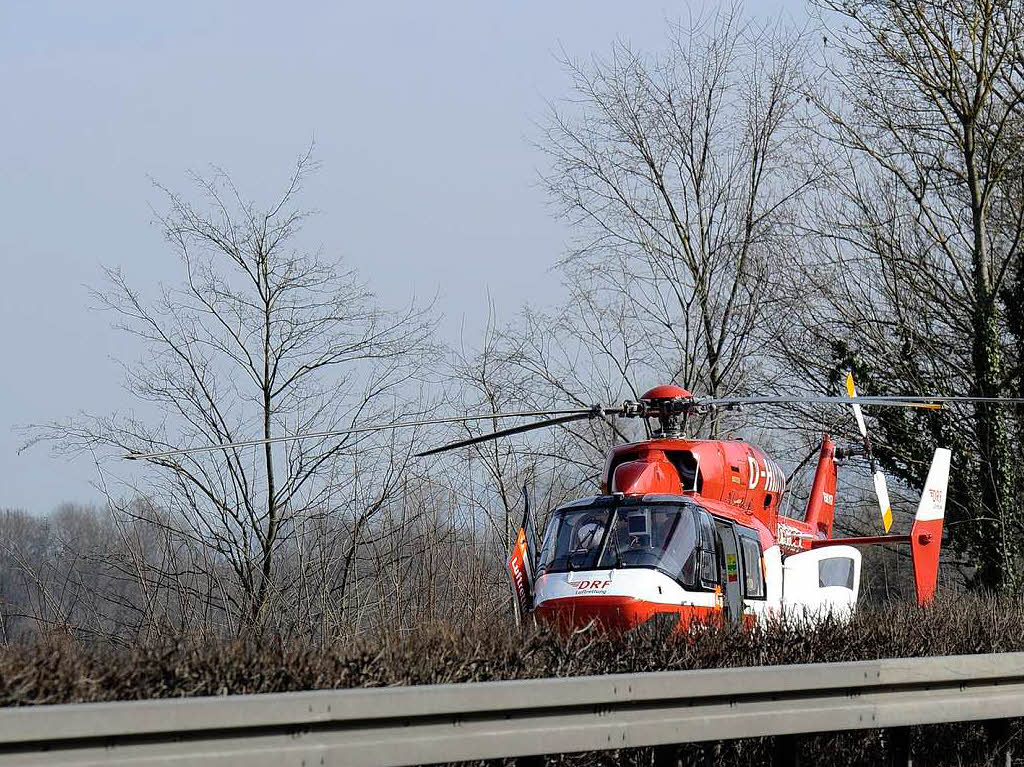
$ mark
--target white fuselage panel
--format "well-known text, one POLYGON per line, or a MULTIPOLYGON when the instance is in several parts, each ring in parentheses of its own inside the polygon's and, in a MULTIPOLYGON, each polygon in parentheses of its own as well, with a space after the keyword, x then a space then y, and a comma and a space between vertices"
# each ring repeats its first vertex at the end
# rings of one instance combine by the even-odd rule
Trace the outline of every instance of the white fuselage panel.
POLYGON ((572 597, 601 596, 617 596, 638 599, 650 603, 677 606, 681 605, 714 606, 716 597, 710 592, 687 591, 682 586, 662 572, 648 568, 623 568, 614 569, 545 573, 538 578, 535 585, 535 605, 539 607, 548 600, 572 597))

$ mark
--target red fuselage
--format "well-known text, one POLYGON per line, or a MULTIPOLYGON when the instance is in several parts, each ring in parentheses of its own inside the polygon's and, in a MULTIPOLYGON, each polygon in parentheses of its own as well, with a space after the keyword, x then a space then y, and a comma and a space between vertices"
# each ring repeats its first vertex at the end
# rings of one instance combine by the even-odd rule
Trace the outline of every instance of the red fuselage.
POLYGON ((812 540, 831 538, 834 517, 837 479, 834 441, 825 436, 805 517, 801 520, 779 515, 779 506, 785 490, 785 476, 776 462, 757 446, 738 440, 699 440, 675 438, 657 438, 614 447, 608 454, 602 481, 602 493, 621 493, 628 496, 656 493, 692 495, 711 512, 760 530, 765 548, 777 543, 784 553, 808 549, 812 540))

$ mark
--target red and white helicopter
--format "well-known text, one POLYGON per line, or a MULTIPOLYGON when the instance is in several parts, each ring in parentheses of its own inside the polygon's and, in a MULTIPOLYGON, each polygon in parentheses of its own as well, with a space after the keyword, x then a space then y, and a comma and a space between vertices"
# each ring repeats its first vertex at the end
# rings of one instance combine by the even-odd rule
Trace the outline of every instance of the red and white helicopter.
MULTIPOLYGON (((608 454, 602 480, 602 495, 577 500, 553 511, 542 544, 537 548, 528 512, 508 563, 519 614, 534 612, 539 619, 571 627, 595 621, 606 628, 629 628, 655 617, 685 624, 693 620, 723 619, 747 623, 786 611, 811 619, 826 613, 850 614, 858 598, 861 564, 860 546, 885 543, 910 543, 918 602, 928 603, 936 589, 950 457, 949 449, 936 449, 910 534, 834 539, 839 459, 871 452, 860 404, 939 407, 942 399, 870 397, 856 400, 852 377, 848 377, 849 398, 809 398, 813 401, 851 403, 866 449, 843 451, 827 433, 823 438, 804 518, 787 517, 779 513, 787 482, 778 464, 758 447, 742 441, 685 439, 681 434, 686 415, 696 410, 790 400, 755 398, 699 401, 683 388, 664 384, 645 393, 638 403, 625 403, 622 414, 657 418, 660 426, 649 440, 614 447, 608 454)), ((887 534, 893 520, 884 475, 875 469, 872 476, 887 534)))
POLYGON ((303 439, 447 423, 540 416, 542 420, 502 429, 418 453, 427 456, 510 435, 584 419, 643 418, 656 423, 651 438, 614 447, 606 458, 600 495, 581 498, 553 511, 539 546, 528 504, 508 565, 519 614, 571 627, 597 621, 607 628, 630 628, 655 617, 684 625, 694 619, 715 618, 747 623, 788 610, 811 617, 827 612, 851 613, 858 597, 861 565, 860 545, 910 543, 918 602, 927 603, 935 594, 951 451, 936 449, 910 534, 888 534, 893 518, 883 473, 875 468, 861 405, 938 408, 947 402, 1023 404, 1024 398, 901 396, 857 396, 852 377, 847 376, 847 396, 698 398, 678 385, 658 385, 638 399, 613 407, 487 414, 354 427, 336 431, 233 442, 154 453, 130 453, 127 458, 157 461, 171 456, 303 439), (778 464, 759 447, 741 440, 702 440, 683 437, 689 415, 751 406, 794 403, 852 407, 864 447, 843 449, 826 433, 803 519, 779 513, 787 482, 778 464), (869 457, 886 535, 851 538, 833 538, 838 486, 838 461, 857 454, 869 457))

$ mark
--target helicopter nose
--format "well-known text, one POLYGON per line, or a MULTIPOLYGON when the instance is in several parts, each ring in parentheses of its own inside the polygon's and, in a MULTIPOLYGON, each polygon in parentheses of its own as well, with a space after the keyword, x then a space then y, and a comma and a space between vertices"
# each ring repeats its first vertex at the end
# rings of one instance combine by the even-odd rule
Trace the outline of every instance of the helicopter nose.
POLYGON ((589 596, 585 597, 571 597, 549 600, 537 607, 536 613, 539 619, 549 625, 565 630, 579 629, 589 624, 594 623, 607 630, 624 630, 634 627, 644 620, 642 602, 635 598, 623 596, 589 596))
POLYGON ((623 631, 631 629, 658 615, 660 619, 676 620, 685 625, 702 609, 691 605, 668 605, 651 603, 634 597, 614 595, 590 595, 581 597, 567 597, 548 600, 537 606, 535 613, 540 621, 561 630, 576 630, 593 623, 606 631, 623 631))

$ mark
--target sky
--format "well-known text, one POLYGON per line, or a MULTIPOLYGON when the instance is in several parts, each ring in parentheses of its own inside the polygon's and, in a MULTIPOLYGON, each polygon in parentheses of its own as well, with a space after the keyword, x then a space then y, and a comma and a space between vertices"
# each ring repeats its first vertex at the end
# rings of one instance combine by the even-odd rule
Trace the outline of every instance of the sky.
MULTIPOLYGON (((684 17, 701 6, 684 3, 577 0, 505 3, 463 2, 284 3, 184 1, 172 3, 3 1, 0 10, 0 259, 5 284, 0 305, 0 507, 44 513, 66 501, 96 503, 95 470, 88 459, 53 456, 44 445, 17 452, 25 438, 20 426, 65 418, 80 412, 103 414, 128 408, 117 359, 132 360, 138 351, 96 306, 89 289, 102 286, 102 267, 120 267, 137 286, 176 281, 176 263, 153 220, 163 204, 153 182, 188 193, 187 171, 222 166, 246 195, 259 202, 280 191, 297 156, 313 141, 321 169, 304 187, 302 203, 320 211, 306 231, 326 253, 356 268, 386 306, 437 296, 443 340, 473 339, 487 319, 489 295, 499 319, 508 319, 526 302, 543 305, 558 301, 561 286, 551 268, 563 251, 570 232, 555 217, 538 179, 544 160, 533 144, 548 104, 569 95, 560 50, 579 58, 606 51, 617 37, 652 53, 664 45, 666 20, 684 17)), ((746 4, 747 14, 800 16, 798 0, 760 0, 746 4)))

